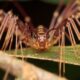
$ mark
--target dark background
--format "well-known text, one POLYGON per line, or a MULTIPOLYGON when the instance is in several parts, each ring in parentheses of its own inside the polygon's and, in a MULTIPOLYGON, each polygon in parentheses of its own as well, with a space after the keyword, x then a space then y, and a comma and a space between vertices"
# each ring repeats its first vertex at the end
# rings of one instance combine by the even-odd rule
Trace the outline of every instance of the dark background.
MULTIPOLYGON (((58 5, 54 5, 42 2, 38 0, 34 0, 30 1, 19 1, 18 3, 22 6, 26 13, 27 14, 31 17, 32 23, 33 23, 35 27, 41 24, 45 26, 46 27, 48 27, 50 23, 52 16, 53 12, 57 6, 58 5)), ((19 16, 20 19, 24 19, 24 18, 20 12, 15 6, 14 4, 15 2, 14 3, 11 1, 4 1, 6 2, 3 1, 1 2, 0 3, 0 7, 2 10, 3 8, 5 12, 10 11, 8 10, 12 10, 14 14, 19 16)))
MULTIPOLYGON (((32 1, 28 1, 20 2, 19 0, 20 5, 22 6, 25 11, 31 18, 33 25, 36 27, 41 24, 48 28, 49 25, 52 17, 53 12, 57 6, 57 4, 52 5, 52 4, 45 3, 38 0, 34 0, 32 1)), ((44 61, 32 59, 28 59, 28 61, 38 66, 54 73, 58 74, 58 63, 50 61, 44 61)), ((68 64, 66 64, 66 70, 65 77, 66 77, 70 80, 80 80, 80 66, 76 66, 68 64)), ((12 10, 14 14, 19 16, 20 19, 24 20, 24 18, 18 10, 14 5, 13 2, 9 1, 4 1, 6 2, 1 1, 3 2, 0 2, 0 8, 4 10, 6 12, 10 10, 12 10)), ((5 72, 2 70, 0 70, 0 74, 1 76, 0 80, 2 80, 3 76, 5 72)), ((10 80, 15 79, 9 75, 9 79, 7 80, 10 80)))

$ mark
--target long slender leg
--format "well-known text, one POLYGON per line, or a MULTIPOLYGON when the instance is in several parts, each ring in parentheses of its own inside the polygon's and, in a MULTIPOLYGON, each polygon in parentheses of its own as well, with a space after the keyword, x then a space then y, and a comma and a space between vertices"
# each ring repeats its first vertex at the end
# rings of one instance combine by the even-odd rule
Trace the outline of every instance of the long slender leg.
POLYGON ((4 20, 3 20, 1 25, 0 28, 0 40, 1 38, 3 33, 6 28, 7 28, 9 20, 11 17, 12 16, 8 14, 10 13, 7 13, 4 18, 4 20))
POLYGON ((15 34, 16 37, 17 35, 16 36, 15 31, 17 34, 17 29, 16 22, 17 18, 15 17, 14 19, 14 23, 13 28, 11 34, 11 39, 9 49, 10 51, 13 40, 13 35, 15 34))
POLYGON ((17 35, 18 33, 17 34, 18 30, 17 32, 18 26, 16 26, 15 34, 16 38, 15 48, 15 52, 17 56, 17 52, 18 46, 17 48, 18 42, 17 43, 18 39, 17 35))
POLYGON ((72 46, 76 44, 76 42, 74 38, 73 34, 70 23, 68 22, 66 25, 66 26, 68 30, 71 42, 72 46))
POLYGON ((53 14, 53 16, 50 24, 49 29, 53 28, 56 22, 57 17, 58 18, 61 7, 62 9, 63 3, 65 1, 61 0, 60 0, 58 8, 57 8, 53 14))
MULTIPOLYGON (((62 65, 61 58, 62 58, 61 53, 61 49, 62 51, 61 46, 61 39, 60 37, 59 41, 60 53, 60 57, 59 68, 59 76, 61 76, 61 74, 62 70, 61 72, 62 68, 61 70, 62 65)), ((61 32, 60 34, 60 29, 59 31, 59 37, 61 35, 62 38, 61 32)))
MULTIPOLYGON (((65 27, 64 25, 62 32, 63 30, 62 35, 62 43, 63 49, 62 58, 63 56, 64 58, 65 52, 65 27)), ((65 76, 65 60, 63 57, 63 62, 64 62, 63 65, 63 76, 65 76)))
POLYGON ((65 73, 65 61, 63 59, 63 55, 65 51, 65 27, 63 27, 63 28, 59 33, 60 36, 61 34, 61 37, 59 41, 60 51, 60 57, 59 70, 59 74, 61 77, 62 67, 62 62, 64 61, 63 69, 63 73, 65 73), (62 31, 62 32, 61 33, 61 31, 62 31))
POLYGON ((8 66, 7 72, 6 70, 4 77, 3 76, 3 80, 7 80, 10 69, 8 66))
POLYGON ((57 24, 55 25, 56 27, 65 19, 71 16, 71 15, 75 12, 71 10, 73 9, 75 5, 77 5, 76 1, 71 0, 71 1, 62 12, 58 19, 57 20, 57 24), (66 15, 65 16, 65 14, 66 14, 66 15))
POLYGON ((57 24, 55 26, 57 27, 66 17, 67 16, 68 16, 69 9, 72 5, 73 1, 71 0, 71 1, 65 8, 62 12, 57 20, 57 24), (65 16, 65 14, 66 14, 66 15, 65 16))
MULTIPOLYGON (((11 31, 10 29, 7 34, 9 35, 10 33, 10 37, 11 41, 9 49, 10 49, 13 39, 13 35, 15 30, 16 24, 15 26, 16 21, 16 17, 14 18, 13 19, 11 24, 12 24, 12 28, 10 24, 9 28, 10 27, 11 27, 11 31)), ((4 76, 3 80, 7 80, 7 77, 9 73, 10 69, 11 68, 8 68, 4 76)), ((9 39, 7 42, 8 44, 9 39)), ((6 40, 5 39, 5 41, 6 41, 6 40)))
MULTIPOLYGON (((55 28, 56 21, 59 15, 60 9, 62 8, 63 4, 64 1, 62 0, 60 0, 60 3, 58 7, 54 13, 53 12, 53 16, 49 27, 49 30, 53 28, 54 26, 55 28)), ((50 40, 48 41, 50 41, 54 33, 54 31, 52 31, 48 34, 50 35, 50 40)))
POLYGON ((9 50, 11 50, 13 39, 13 34, 10 40, 10 43, 9 50))
MULTIPOLYGON (((71 16, 72 14, 75 13, 77 10, 74 9, 76 5, 78 5, 78 2, 71 0, 71 2, 66 6, 66 8, 62 11, 62 13, 60 14, 59 18, 58 18, 56 23, 55 26, 57 28, 57 27, 60 27, 59 25, 66 19, 71 16), (67 14, 65 15, 65 14, 67 14), (73 9, 74 9, 74 10, 73 9), (75 10, 75 11, 74 10, 75 10)), ((49 40, 51 40, 53 37, 54 36, 56 30, 53 29, 52 31, 49 32, 53 34, 50 34, 50 37, 49 40)), ((77 6, 76 8, 78 8, 77 6)), ((80 3, 79 3, 80 4, 80 3)))
POLYGON ((59 50, 60 54, 60 58, 58 59, 60 59, 59 66, 59 76, 63 75, 62 74, 62 49, 61 45, 62 33, 60 28, 59 31, 59 36, 61 36, 59 39, 59 44, 60 52, 59 50))
POLYGON ((5 12, 1 9, 0 10, 0 26, 2 22, 3 21, 5 16, 5 12))
POLYGON ((6 20, 7 20, 8 16, 8 14, 6 13, 0 26, 0 32, 2 30, 3 26, 4 25, 6 20))
POLYGON ((6 43, 7 45, 10 39, 10 33, 12 25, 12 20, 10 19, 11 20, 9 24, 9 25, 6 36, 2 47, 3 50, 6 46, 6 43))
MULTIPOLYGON (((73 1, 71 0, 71 1, 62 12, 58 18, 56 24, 55 23, 55 28, 60 27, 59 25, 60 25, 62 21, 66 18, 67 15, 68 17, 68 12, 71 5, 72 5, 73 1), (66 15, 65 16, 65 14, 66 14, 66 15)), ((52 30, 51 34, 52 33, 51 35, 50 33, 50 37, 49 40, 52 40, 53 36, 54 36, 55 30, 52 30)))
POLYGON ((3 44, 2 49, 6 48, 8 44, 8 43, 10 40, 10 33, 12 30, 12 19, 11 22, 9 24, 8 30, 3 44))
POLYGON ((77 0, 75 0, 75 1, 69 9, 69 10, 68 14, 71 15, 75 14, 75 13, 80 11, 80 2, 77 0))
POLYGON ((66 25, 68 29, 70 37, 72 47, 74 51, 75 56, 78 60, 79 55, 78 57, 77 55, 78 50, 76 48, 76 41, 74 39, 71 28, 70 23, 66 23, 68 24, 66 25))
POLYGON ((80 40, 80 33, 78 29, 76 24, 75 23, 72 18, 68 18, 68 19, 70 22, 72 26, 72 27, 76 34, 79 40, 80 40))
POLYGON ((23 61, 24 59, 24 57, 22 47, 22 41, 20 39, 20 46, 22 58, 23 61))
POLYGON ((80 22, 77 17, 76 19, 75 17, 75 19, 79 26, 80 28, 80 22))
POLYGON ((68 33, 66 32, 65 31, 65 35, 69 41, 71 41, 68 33))
POLYGON ((80 28, 80 23, 79 19, 80 17, 80 13, 78 12, 77 11, 76 15, 72 15, 72 18, 76 20, 76 21, 80 28))
POLYGON ((11 21, 9 25, 6 37, 4 41, 2 49, 6 49, 7 45, 8 45, 11 38, 14 33, 15 26, 15 22, 14 19, 16 18, 11 18, 11 21))

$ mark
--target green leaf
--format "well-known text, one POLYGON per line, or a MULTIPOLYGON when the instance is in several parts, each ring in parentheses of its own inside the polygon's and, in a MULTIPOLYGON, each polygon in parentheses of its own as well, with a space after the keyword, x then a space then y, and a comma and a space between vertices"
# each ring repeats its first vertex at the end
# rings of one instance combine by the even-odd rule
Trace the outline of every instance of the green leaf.
MULTIPOLYGON (((60 52, 61 47, 57 46, 54 46, 52 47, 48 50, 40 52, 40 51, 35 50, 31 48, 22 49, 23 54, 22 55, 21 50, 17 50, 17 56, 15 57, 22 57, 22 56, 26 58, 30 58, 44 60, 48 60, 55 61, 59 62, 60 60, 60 54, 61 50, 60 52)), ((62 60, 63 58, 63 64, 64 62, 70 64, 80 65, 80 53, 79 48, 80 50, 80 45, 76 45, 75 47, 69 46, 64 46, 66 47, 62 49, 63 51, 62 60)), ((6 52, 9 54, 15 56, 15 51, 13 50, 9 51, 6 52)))

